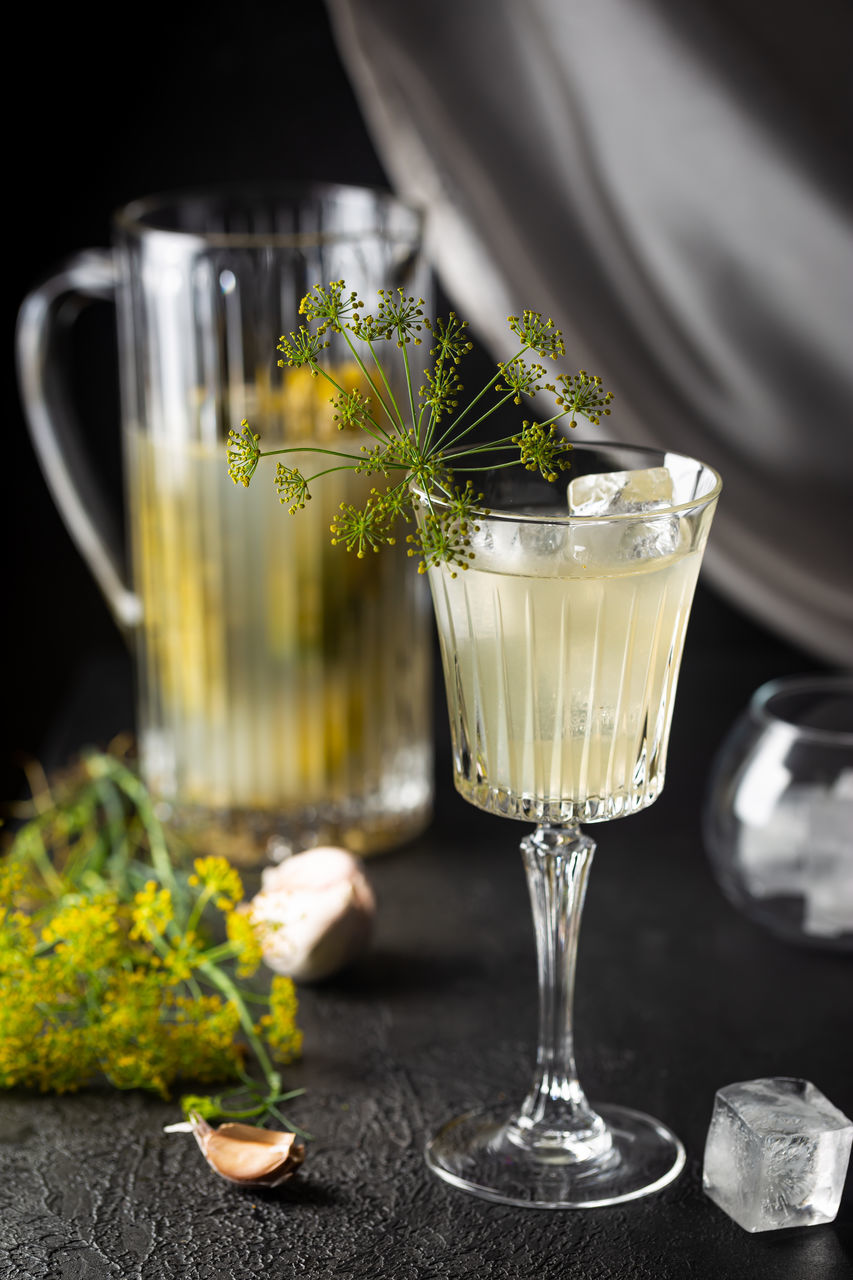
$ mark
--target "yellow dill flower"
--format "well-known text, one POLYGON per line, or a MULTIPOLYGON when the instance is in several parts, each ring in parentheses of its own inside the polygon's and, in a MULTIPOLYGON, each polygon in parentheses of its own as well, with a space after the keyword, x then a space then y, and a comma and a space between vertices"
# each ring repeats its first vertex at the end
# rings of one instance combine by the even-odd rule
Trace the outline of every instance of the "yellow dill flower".
POLYGON ((130 938, 149 941, 165 932, 167 926, 174 916, 172 896, 168 888, 161 888, 155 880, 150 880, 134 895, 130 938))
POLYGON ((55 959, 70 970, 83 971, 109 966, 115 963, 124 946, 122 931, 122 910, 114 892, 108 891, 91 897, 79 895, 67 895, 63 906, 55 912, 41 932, 42 942, 53 944, 55 959))
POLYGON ((32 1060, 29 1074, 19 1082, 30 1087, 38 1087, 42 1092, 53 1091, 60 1093, 75 1091, 98 1070, 97 1046, 87 1027, 82 1025, 49 1023, 44 1026, 39 1036, 32 1041, 32 1060))
POLYGON ((0 924, 4 920, 6 911, 10 909, 23 883, 23 868, 20 862, 7 857, 0 859, 0 924))
POLYGON ((211 895, 218 895, 215 900, 215 905, 222 911, 231 910, 243 897, 243 885, 239 874, 224 857, 212 856, 196 859, 193 864, 195 873, 188 878, 190 886, 204 888, 211 895))
POLYGON ((163 969, 166 980, 175 985, 188 981, 201 959, 200 939, 193 930, 172 939, 169 951, 163 956, 158 958, 163 969))
POLYGON ((37 943, 37 934, 31 917, 25 912, 17 908, 12 900, 0 906, 0 974, 5 964, 9 965, 20 962, 21 958, 29 958, 34 953, 37 943))
POLYGON ((278 1061, 285 1063, 291 1062, 301 1055, 303 1036, 296 1024, 298 1002, 295 986, 291 978, 278 975, 272 979, 270 994, 270 1012, 259 1019, 258 1030, 264 1036, 278 1061))
POLYGON ((226 928, 229 941, 234 945, 237 958, 237 974, 241 977, 250 977, 256 972, 262 961, 262 948, 257 932, 248 913, 244 911, 231 911, 226 918, 226 928))
MULTIPOLYGON (((281 1095, 281 1080, 245 1003, 265 998, 242 987, 239 980, 255 971, 261 959, 259 942, 246 914, 234 910, 244 894, 240 876, 223 857, 198 858, 189 886, 183 885, 171 864, 169 847, 139 781, 124 767, 99 756, 81 785, 85 802, 55 801, 53 810, 41 812, 14 837, 8 857, 0 855, 0 1089, 17 1086, 62 1092, 84 1086, 100 1075, 119 1088, 145 1088, 166 1097, 178 1079, 228 1083, 241 1076, 255 1115, 270 1110, 281 1095), (228 941, 210 940, 199 932, 205 908, 213 902, 225 915, 228 941), (124 822, 90 782, 119 789, 124 822), (263 1073, 263 1083, 249 1082, 249 1069, 263 1073)), ((295 1028, 277 1018, 275 1034, 283 1044, 293 1044, 295 1028)))

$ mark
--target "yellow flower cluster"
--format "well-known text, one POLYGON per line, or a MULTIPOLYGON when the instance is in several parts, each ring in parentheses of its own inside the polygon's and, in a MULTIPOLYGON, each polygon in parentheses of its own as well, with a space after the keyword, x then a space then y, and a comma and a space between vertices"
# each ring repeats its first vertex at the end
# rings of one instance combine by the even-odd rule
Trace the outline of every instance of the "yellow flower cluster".
POLYGON ((236 973, 240 977, 250 977, 256 972, 262 961, 262 949, 259 935, 252 923, 250 915, 246 912, 231 910, 226 917, 226 929, 228 938, 235 948, 237 959, 236 973))
POLYGON ((285 1064, 294 1061, 301 1053, 303 1036, 296 1023, 298 1005, 294 983, 289 977, 276 976, 272 979, 270 995, 270 1012, 261 1018, 258 1025, 259 1032, 264 1035, 278 1061, 285 1064))
POLYGON ((166 888, 160 888, 155 880, 150 880, 134 895, 130 938, 151 941, 157 938, 161 938, 173 916, 173 905, 170 891, 166 888))
POLYGON ((189 886, 202 888, 210 896, 218 895, 215 899, 215 904, 221 911, 228 911, 241 901, 243 894, 243 885, 238 872, 222 857, 197 858, 194 863, 194 874, 189 877, 189 886))
POLYGON ((0 1087, 22 1086, 60 1092, 77 1089, 100 1075, 119 1088, 145 1088, 166 1096, 179 1078, 207 1082, 233 1080, 244 1069, 247 1053, 264 1040, 274 1055, 291 1061, 302 1042, 296 1023, 297 1004, 292 982, 274 979, 268 1012, 253 1029, 235 979, 250 976, 261 962, 261 947, 248 915, 236 908, 244 893, 239 875, 224 858, 196 859, 187 907, 179 914, 172 890, 153 877, 129 890, 99 878, 62 879, 62 892, 47 902, 36 866, 19 853, 27 839, 0 862, 0 1087), (204 938, 200 918, 210 902, 224 915, 226 941, 220 943, 204 938))

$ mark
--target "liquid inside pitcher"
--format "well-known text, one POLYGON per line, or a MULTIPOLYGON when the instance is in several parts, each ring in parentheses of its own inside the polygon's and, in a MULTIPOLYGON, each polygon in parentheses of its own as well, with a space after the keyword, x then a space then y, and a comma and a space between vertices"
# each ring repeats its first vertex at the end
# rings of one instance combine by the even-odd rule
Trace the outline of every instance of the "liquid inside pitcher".
MULTIPOLYGON (((278 338, 300 327, 299 300, 317 283, 343 278, 367 300, 385 287, 429 297, 420 256, 420 220, 391 197, 356 187, 300 188, 262 192, 212 193, 140 201, 118 213, 113 252, 81 255, 73 273, 54 283, 54 293, 113 295, 118 310, 126 503, 133 582, 122 584, 107 537, 88 537, 41 449, 42 462, 67 521, 133 642, 137 658, 137 725, 142 773, 166 816, 203 852, 222 852, 240 862, 258 861, 279 851, 333 840, 363 854, 399 844, 426 825, 432 801, 431 632, 426 589, 401 548, 361 560, 330 541, 329 519, 342 502, 362 505, 375 479, 342 470, 311 483, 313 500, 294 516, 277 499, 274 460, 262 461, 248 495, 227 476, 227 433, 247 419, 267 450, 309 442, 357 452, 362 442, 337 426, 329 381, 279 364, 278 338), (98 285, 86 273, 94 260, 101 267, 98 285)), ((369 372, 358 368, 340 335, 331 335, 326 367, 341 387, 370 395, 369 372)), ((327 460, 304 454, 283 459, 313 476, 327 460)), ((61 447, 69 424, 52 427, 61 447)))

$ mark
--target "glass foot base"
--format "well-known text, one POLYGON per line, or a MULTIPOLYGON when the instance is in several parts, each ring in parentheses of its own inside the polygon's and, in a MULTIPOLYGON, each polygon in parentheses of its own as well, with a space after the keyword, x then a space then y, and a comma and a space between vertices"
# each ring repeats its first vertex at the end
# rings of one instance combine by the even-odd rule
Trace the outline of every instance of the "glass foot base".
POLYGON ((431 1170, 451 1185, 492 1201, 524 1207, 559 1209, 604 1207, 655 1193, 676 1179, 685 1164, 685 1150, 676 1136, 660 1122, 644 1114, 617 1106, 596 1106, 596 1110, 610 1129, 613 1141, 610 1151, 597 1159, 557 1161, 552 1154, 545 1160, 528 1152, 511 1139, 508 1133, 510 1115, 505 1107, 470 1112, 447 1123, 426 1146, 426 1161, 431 1170))

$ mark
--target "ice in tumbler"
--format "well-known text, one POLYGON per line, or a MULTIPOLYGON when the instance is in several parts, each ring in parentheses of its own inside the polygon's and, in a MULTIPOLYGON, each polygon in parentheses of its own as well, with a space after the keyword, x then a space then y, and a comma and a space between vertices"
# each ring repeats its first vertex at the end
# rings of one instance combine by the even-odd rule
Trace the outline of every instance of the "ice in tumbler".
POLYGON ((656 510, 671 504, 673 497, 673 483, 671 474, 665 466, 647 469, 584 475, 575 478, 568 484, 567 497, 570 515, 601 516, 656 510))

